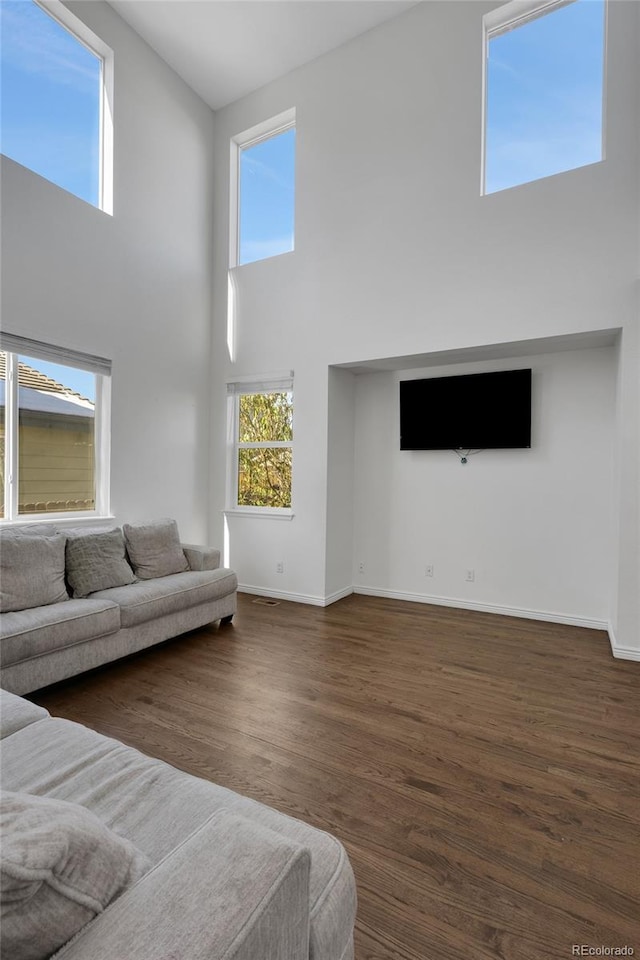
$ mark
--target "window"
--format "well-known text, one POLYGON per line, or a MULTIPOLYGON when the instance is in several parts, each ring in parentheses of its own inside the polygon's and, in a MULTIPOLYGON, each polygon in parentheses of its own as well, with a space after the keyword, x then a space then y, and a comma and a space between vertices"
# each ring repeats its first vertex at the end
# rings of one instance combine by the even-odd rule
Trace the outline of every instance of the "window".
POLYGON ((112 126, 111 117, 113 52, 58 0, 2 0, 0 6, 1 150, 3 154, 80 198, 107 212, 112 213, 112 126))
POLYGON ((0 517, 7 521, 54 515, 104 515, 109 512, 108 491, 108 425, 110 365, 107 361, 74 353, 2 333, 0 344, 0 465, 4 496, 1 504, 0 517))
POLYGON ((288 111, 233 138, 231 145, 231 192, 230 267, 241 265, 293 251, 294 247, 295 177, 295 111, 288 111))
POLYGON ((605 0, 574 0, 545 3, 517 0, 501 6, 484 17, 485 47, 485 96, 483 192, 488 194, 603 160, 603 107, 605 28, 605 0))
POLYGON ((292 503, 293 383, 291 376, 259 382, 242 382, 228 384, 230 431, 228 497, 229 509, 247 512, 260 512, 290 514, 292 503))

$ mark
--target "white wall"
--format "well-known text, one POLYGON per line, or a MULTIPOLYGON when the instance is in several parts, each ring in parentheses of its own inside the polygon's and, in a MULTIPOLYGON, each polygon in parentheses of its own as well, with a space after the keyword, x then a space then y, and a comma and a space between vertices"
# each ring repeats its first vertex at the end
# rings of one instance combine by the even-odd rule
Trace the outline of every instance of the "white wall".
POLYGON ((206 538, 208 513, 209 367, 211 305, 213 116, 210 110, 104 2, 76 2, 67 6, 115 51, 115 131, 114 216, 108 216, 15 163, 2 158, 2 325, 7 331, 106 357, 113 360, 112 455, 112 507, 119 520, 175 516, 186 539, 206 538))
MULTIPOLYGON (((626 325, 621 339, 618 382, 617 451, 616 489, 617 493, 618 550, 612 594, 611 627, 610 634, 615 655, 640 661, 640 161, 636 169, 637 184, 638 234, 636 274, 636 321, 626 325)), ((640 157, 640 82, 636 85, 635 108, 635 126, 640 157)), ((640 64, 640 4, 634 4, 637 13, 636 30, 636 61, 640 64)))
MULTIPOLYGON (((215 369, 217 379, 292 368, 296 371, 296 449, 294 456, 294 521, 277 529, 277 548, 297 559, 277 582, 280 591, 325 597, 339 580, 323 562, 341 551, 330 542, 337 525, 327 526, 327 494, 332 468, 328 458, 329 365, 618 328, 630 331, 637 322, 638 91, 637 29, 640 6, 613 0, 608 14, 607 161, 486 197, 480 197, 481 18, 495 3, 472 2, 426 2, 216 114, 215 369), (296 252, 234 270, 238 296, 236 352, 230 359, 225 352, 230 137, 295 105, 297 115, 296 252)), ((267 588, 273 585, 270 523, 231 519, 232 554, 242 581, 267 588)), ((221 530, 224 480, 223 445, 223 387, 214 392, 212 483, 212 532, 221 530)), ((626 549, 624 582, 611 576, 610 591, 637 589, 638 543, 626 549)), ((628 391, 618 411, 619 430, 630 433, 638 415, 628 391)), ((637 495, 629 476, 615 504, 618 521, 637 495)), ((620 643, 640 648, 640 628, 627 616, 620 643)), ((580 610, 571 585, 563 607, 588 618, 593 606, 580 610)), ((505 589, 500 602, 516 605, 525 599, 505 589)), ((478 584, 478 600, 487 599, 478 584)))
POLYGON ((612 347, 400 372, 356 376, 354 582, 358 591, 475 606, 539 617, 603 625, 608 623, 610 573, 613 556, 612 505, 616 354, 612 347), (399 451, 399 380, 523 367, 532 367, 532 448, 527 450, 488 450, 471 456, 465 466, 451 451, 399 451), (474 582, 464 580, 468 567, 475 571, 474 582), (434 565, 434 577, 425 577, 426 564, 434 565), (365 563, 364 573, 358 573, 358 563, 365 563))
POLYGON ((356 378, 348 371, 329 367, 328 402, 328 431, 327 452, 328 460, 327 483, 327 525, 325 595, 328 599, 335 599, 350 591, 353 581, 354 517, 354 504, 361 494, 354 477, 355 415, 356 378))
MULTIPOLYGON (((276 596, 286 594, 310 603, 322 603, 325 596, 325 567, 326 459, 320 469, 306 471, 303 465, 316 463, 319 450, 327 450, 327 409, 318 410, 318 397, 327 398, 327 367, 309 364, 299 364, 295 371, 293 439, 294 472, 292 498, 293 520, 231 516, 227 520, 229 531, 229 563, 238 573, 241 585, 249 591, 276 596), (279 562, 283 564, 284 573, 276 573, 279 562), (313 430, 305 429, 309 423, 315 424, 313 430)), ((212 493, 215 505, 213 519, 221 518, 224 505, 224 459, 219 445, 212 446, 212 493)), ((214 402, 218 415, 224 407, 224 373, 219 371, 220 350, 215 352, 213 380, 214 402)), ((289 369, 285 366, 261 365, 253 371, 266 374, 289 369)), ((211 542, 220 542, 219 522, 212 524, 211 542)))
MULTIPOLYGON (((610 634, 614 653, 619 656, 640 661, 640 507, 639 502, 640 480, 640 299, 639 295, 638 322, 625 326, 620 343, 617 385, 617 404, 615 496, 617 531, 617 551, 612 568, 614 572, 611 597, 610 634)), ((640 295, 640 280, 637 286, 640 295)))

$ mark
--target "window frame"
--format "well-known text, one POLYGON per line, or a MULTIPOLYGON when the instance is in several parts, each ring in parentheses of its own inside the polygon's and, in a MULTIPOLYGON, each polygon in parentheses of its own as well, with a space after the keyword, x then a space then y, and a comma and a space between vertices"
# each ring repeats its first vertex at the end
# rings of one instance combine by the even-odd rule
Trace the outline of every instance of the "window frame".
MULTIPOLYGON (((34 4, 55 21, 79 43, 87 49, 100 61, 99 132, 99 168, 98 201, 96 208, 109 215, 113 215, 113 149, 114 51, 59 0, 31 0, 34 4)), ((67 192, 72 192, 53 181, 49 181, 67 192)), ((92 206, 92 202, 77 197, 92 206)), ((39 175, 36 171, 30 171, 39 175)))
MULTIPOLYGON (((240 163, 242 151, 296 127, 296 108, 291 108, 242 132, 232 137, 230 143, 230 204, 229 227, 229 269, 250 265, 240 263, 240 163)), ((285 253, 295 252, 295 194, 294 196, 294 245, 292 250, 285 253)), ((259 262, 270 257, 265 257, 250 263, 259 262)), ((282 256, 284 253, 274 256, 282 256)))
POLYGON ((0 333, 0 350, 6 354, 5 410, 5 485, 0 495, 4 500, 4 517, 0 519, 0 527, 23 526, 33 523, 72 520, 76 523, 111 518, 110 485, 111 361, 6 333, 0 333), (18 361, 19 355, 77 368, 96 376, 96 395, 94 411, 94 452, 95 508, 91 510, 45 512, 22 514, 18 513, 19 477, 19 400, 18 361))
MULTIPOLYGON (((487 192, 486 187, 487 153, 488 87, 487 72, 488 74, 489 44, 492 39, 576 2, 576 0, 511 0, 485 14, 482 19, 482 77, 480 195, 484 197, 504 192, 503 190, 487 192)), ((606 144, 607 58, 608 0, 604 0, 602 102, 601 151, 600 163, 606 159, 606 144)), ((546 179, 550 176, 566 173, 582 167, 574 167, 569 170, 547 175, 536 179, 546 179)), ((534 180, 512 185, 511 188, 537 182, 534 180)))
POLYGON ((278 393, 289 393, 294 394, 293 371, 276 376, 239 378, 227 383, 227 482, 225 515, 248 516, 286 520, 292 520, 294 516, 293 507, 293 465, 292 474, 291 507, 280 507, 244 505, 238 503, 239 453, 241 449, 280 448, 287 448, 292 450, 292 466, 294 453, 294 438, 290 441, 267 441, 239 442, 240 397, 248 395, 278 393))

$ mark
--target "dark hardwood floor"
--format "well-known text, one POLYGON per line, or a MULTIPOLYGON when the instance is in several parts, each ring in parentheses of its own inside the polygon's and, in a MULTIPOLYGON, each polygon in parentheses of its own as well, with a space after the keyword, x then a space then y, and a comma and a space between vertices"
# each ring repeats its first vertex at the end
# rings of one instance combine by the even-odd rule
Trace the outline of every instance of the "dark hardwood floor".
POLYGON ((614 661, 604 632, 352 595, 325 609, 283 602, 269 607, 243 595, 233 626, 207 628, 32 696, 55 714, 82 722, 200 776, 206 777, 337 834, 348 850, 359 886, 356 960, 560 960, 574 956, 573 945, 640 948, 640 799, 638 787, 640 732, 640 663, 614 661))

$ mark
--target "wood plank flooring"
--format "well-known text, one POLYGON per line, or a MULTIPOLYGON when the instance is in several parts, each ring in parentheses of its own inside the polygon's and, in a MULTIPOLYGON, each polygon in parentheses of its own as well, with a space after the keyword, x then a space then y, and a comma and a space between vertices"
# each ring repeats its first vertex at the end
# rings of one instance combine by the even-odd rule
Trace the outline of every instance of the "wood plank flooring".
POLYGON ((77 720, 198 775, 211 779, 334 833, 345 843, 356 874, 359 895, 356 960, 560 960, 571 957, 573 945, 633 947, 640 957, 640 696, 640 664, 613 660, 606 635, 597 631, 355 595, 324 609, 283 602, 269 607, 241 595, 238 614, 232 627, 210 627, 31 696, 53 713, 77 720))

